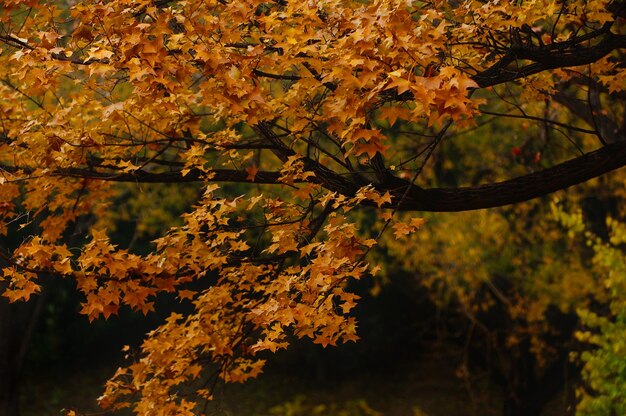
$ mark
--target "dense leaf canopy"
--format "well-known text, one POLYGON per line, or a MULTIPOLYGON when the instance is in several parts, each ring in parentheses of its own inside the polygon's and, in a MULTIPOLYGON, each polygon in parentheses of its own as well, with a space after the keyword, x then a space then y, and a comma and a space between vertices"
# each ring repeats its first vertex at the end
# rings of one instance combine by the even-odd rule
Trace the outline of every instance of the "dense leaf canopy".
POLYGON ((131 406, 139 414, 193 414, 197 404, 210 397, 214 378, 238 382, 257 375, 264 365, 258 353, 286 348, 290 334, 324 345, 356 339, 356 322, 348 315, 358 297, 346 290, 346 282, 377 270, 366 262, 366 255, 386 230, 401 239, 423 225, 421 217, 398 221, 396 211, 462 211, 505 205, 536 198, 599 176, 626 164, 625 74, 626 4, 622 1, 531 1, 292 0, 159 0, 81 1, 7 0, 0 7, 0 233, 20 234, 15 224, 33 225, 15 250, 1 252, 4 295, 12 301, 25 300, 40 290, 38 280, 43 274, 74 278, 85 299, 82 311, 91 319, 116 313, 122 304, 148 313, 158 292, 170 292, 194 305, 190 315, 173 314, 164 325, 148 335, 138 360, 112 377, 100 402, 105 406, 131 406), (199 184, 193 208, 154 241, 151 253, 140 254, 111 242, 107 214, 123 189, 121 181, 137 189, 154 183, 199 184), (480 173, 453 185, 433 176, 428 164, 444 140, 464 140, 464 134, 503 118, 509 127, 497 133, 510 151, 500 157, 518 162, 508 172, 495 157, 479 157, 469 161, 480 173), (364 206, 379 208, 381 226, 375 239, 361 234, 349 211, 364 206), (84 233, 90 236, 80 248, 65 245, 69 236, 84 233), (218 182, 239 183, 227 189, 218 182))

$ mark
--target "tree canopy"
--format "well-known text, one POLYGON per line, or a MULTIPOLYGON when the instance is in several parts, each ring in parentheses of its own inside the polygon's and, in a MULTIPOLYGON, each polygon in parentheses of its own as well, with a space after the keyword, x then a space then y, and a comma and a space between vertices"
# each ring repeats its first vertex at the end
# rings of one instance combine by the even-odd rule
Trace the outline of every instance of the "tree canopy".
MULTIPOLYGON (((100 404, 110 407, 130 406, 139 414, 193 414, 198 403, 210 398, 214 379, 237 382, 256 376, 263 368, 262 352, 286 348, 292 335, 324 345, 357 340, 355 320, 349 314, 358 297, 347 290, 347 283, 378 270, 366 257, 385 232, 400 240, 424 224, 422 217, 399 217, 398 211, 463 211, 507 205, 536 198, 594 178, 626 165, 626 104, 625 95, 626 3, 620 1, 323 0, 297 1, 223 0, 95 0, 81 1, 7 0, 0 7, 0 233, 22 237, 17 247, 0 251, 3 294, 11 301, 26 300, 40 291, 39 278, 50 275, 74 279, 85 300, 81 311, 91 319, 115 314, 122 305, 148 313, 158 292, 170 292, 194 307, 189 315, 172 314, 165 324, 148 334, 137 360, 111 378, 100 404), (153 241, 149 252, 143 254, 112 240, 109 213, 125 188, 137 196, 154 184, 198 184, 184 193, 195 200, 192 208, 153 241), (450 181, 431 167, 443 142, 465 140, 493 123, 504 152, 485 151, 479 139, 454 161, 437 161, 473 166, 472 172, 450 181), (352 212, 368 208, 380 226, 374 237, 362 232, 352 212), (67 244, 76 234, 89 236, 82 244, 67 244)), ((164 204, 158 196, 148 204, 164 204)))

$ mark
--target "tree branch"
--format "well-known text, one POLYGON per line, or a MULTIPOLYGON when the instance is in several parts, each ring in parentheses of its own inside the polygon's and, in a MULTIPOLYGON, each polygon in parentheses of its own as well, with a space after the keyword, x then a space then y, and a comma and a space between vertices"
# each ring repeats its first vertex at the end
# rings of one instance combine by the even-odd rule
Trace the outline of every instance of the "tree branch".
POLYGON ((589 47, 582 47, 576 39, 539 47, 533 46, 511 48, 508 54, 490 68, 471 77, 482 88, 500 84, 529 76, 546 70, 590 64, 602 58, 617 49, 626 48, 626 36, 613 34, 608 31, 597 44, 589 47), (520 68, 513 68, 509 65, 518 59, 534 61, 532 63, 520 68))
MULTIPOLYGON (((409 211, 424 211, 443 212, 464 211, 502 206, 526 201, 549 194, 586 181, 622 167, 626 165, 626 141, 621 141, 603 147, 595 151, 544 170, 501 182, 473 187, 424 189, 413 186, 399 209, 409 211)), ((398 200, 406 188, 391 190, 387 189, 394 197, 394 203, 398 200)))
MULTIPOLYGON (((383 207, 407 211, 421 211, 444 212, 465 211, 502 206, 534 199, 586 181, 622 167, 626 165, 626 141, 620 141, 603 147, 595 151, 541 171, 504 181, 480 186, 455 188, 436 188, 424 189, 398 177, 393 176, 391 180, 374 185, 379 192, 390 192, 393 202, 383 207)), ((259 171, 252 182, 246 171, 230 170, 213 170, 206 173, 194 168, 185 175, 178 171, 156 173, 140 171, 115 174, 94 171, 89 169, 70 168, 56 170, 52 175, 119 182, 156 183, 177 183, 207 181, 214 182, 238 182, 268 184, 279 184, 280 172, 259 171)), ((319 184, 328 190, 352 197, 365 184, 360 176, 344 176, 332 171, 314 160, 303 158, 304 168, 316 174, 307 181, 319 184)), ((33 173, 34 169, 29 170, 24 168, 0 165, 0 171, 33 173)), ((372 201, 363 201, 367 205, 375 205, 372 201)))
MULTIPOLYGON (((253 180, 249 177, 249 173, 245 171, 222 169, 216 169, 205 172, 198 169, 192 169, 184 175, 181 171, 157 172, 151 172, 140 170, 122 173, 97 171, 86 168, 60 168, 52 172, 52 176, 69 177, 116 182, 159 183, 183 183, 207 181, 214 182, 236 182, 266 184, 280 184, 279 180, 280 172, 262 171, 257 172, 253 180)), ((2 172, 15 173, 20 173, 28 175, 36 174, 36 169, 20 166, 12 166, 0 164, 0 177, 2 172)))

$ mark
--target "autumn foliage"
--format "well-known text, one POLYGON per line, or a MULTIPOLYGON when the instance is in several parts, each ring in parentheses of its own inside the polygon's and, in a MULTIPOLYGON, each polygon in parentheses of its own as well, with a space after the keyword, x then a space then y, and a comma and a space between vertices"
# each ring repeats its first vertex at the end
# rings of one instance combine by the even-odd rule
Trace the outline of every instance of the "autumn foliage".
POLYGON ((3 295, 13 302, 28 299, 39 292, 41 275, 73 279, 84 298, 81 311, 91 320, 115 314, 124 306, 149 314, 159 293, 168 292, 194 307, 188 315, 172 314, 162 326, 147 335, 138 358, 111 378, 100 401, 107 408, 131 407, 138 415, 191 415, 210 394, 215 378, 239 383, 262 372, 261 352, 285 349, 294 335, 325 346, 358 339, 356 323, 350 312, 359 298, 347 290, 347 283, 378 270, 367 256, 384 234, 400 239, 419 230, 425 221, 421 217, 400 218, 397 211, 459 211, 505 205, 540 197, 626 165, 624 110, 624 63, 626 6, 620 1, 497 1, 317 0, 307 1, 207 0, 167 1, 159 0, 81 1, 7 0, 0 7, 0 233, 19 237, 20 245, 0 251, 3 295), (110 215, 125 183, 136 191, 153 183, 198 184, 195 202, 179 224, 166 224, 146 255, 112 242, 110 215), (512 118, 511 128, 521 132, 521 139, 502 131, 503 154, 471 160, 477 172, 512 160, 514 168, 450 185, 432 176, 428 163, 446 138, 478 127, 492 118, 512 118), (379 211, 374 236, 359 228, 352 212, 366 206, 379 211), (549 140, 543 129, 560 132, 549 140), (241 184, 227 189, 222 182, 241 184))

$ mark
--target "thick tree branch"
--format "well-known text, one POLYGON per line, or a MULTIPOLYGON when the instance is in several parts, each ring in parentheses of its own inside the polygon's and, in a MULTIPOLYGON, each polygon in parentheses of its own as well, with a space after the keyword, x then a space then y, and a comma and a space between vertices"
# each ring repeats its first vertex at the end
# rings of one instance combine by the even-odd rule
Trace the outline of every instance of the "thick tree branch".
POLYGON ((472 79, 478 83, 482 88, 508 82, 551 69, 585 65, 595 62, 617 49, 626 48, 626 36, 613 34, 608 31, 597 44, 589 47, 584 47, 574 40, 537 47, 533 46, 511 48, 508 54, 490 68, 473 76, 472 79), (529 60, 533 63, 520 67, 509 66, 516 60, 529 60))
MULTIPOLYGON (((595 151, 544 170, 501 182, 472 187, 423 189, 397 177, 384 183, 374 184, 380 192, 389 191, 393 198, 391 204, 387 204, 384 208, 395 208, 405 211, 422 211, 445 212, 473 210, 507 205, 534 199, 586 181, 622 167, 626 165, 626 140, 605 146, 595 151)), ((58 169, 53 175, 84 178, 107 181, 149 183, 176 183, 206 181, 244 182, 266 184, 279 184, 280 173, 258 171, 253 182, 246 171, 230 170, 214 170, 207 174, 198 170, 192 170, 185 175, 180 172, 170 172, 156 173, 141 171, 114 174, 99 172, 88 169, 58 169)), ((316 173, 309 181, 320 184, 327 189, 348 196, 354 195, 360 187, 366 185, 361 177, 341 175, 310 159, 303 158, 305 170, 316 173)), ((2 171, 15 172, 18 168, 7 166, 0 166, 0 176, 2 171)), ((19 168, 24 173, 29 173, 27 169, 19 168)))
MULTIPOLYGON (((140 170, 132 172, 106 172, 85 168, 62 168, 54 171, 51 175, 62 177, 71 177, 116 182, 157 183, 185 183, 205 181, 218 182, 242 182, 264 184, 279 184, 280 172, 262 171, 258 171, 252 180, 249 173, 245 171, 222 169, 216 169, 205 172, 198 169, 192 169, 184 175, 180 171, 158 172, 151 172, 140 170)), ((19 173, 27 175, 36 175, 36 169, 21 166, 17 167, 0 164, 0 176, 5 172, 13 174, 19 173)))
MULTIPOLYGON (((544 170, 501 182, 474 187, 424 189, 416 187, 412 188, 400 207, 401 210, 431 211, 442 212, 463 211, 495 207, 531 200, 586 181, 622 167, 626 165, 626 141, 621 141, 601 148, 595 151, 544 170)), ((398 200, 404 189, 389 190, 398 200)))

